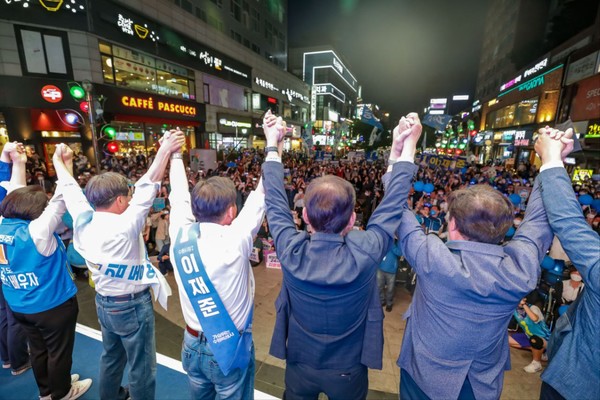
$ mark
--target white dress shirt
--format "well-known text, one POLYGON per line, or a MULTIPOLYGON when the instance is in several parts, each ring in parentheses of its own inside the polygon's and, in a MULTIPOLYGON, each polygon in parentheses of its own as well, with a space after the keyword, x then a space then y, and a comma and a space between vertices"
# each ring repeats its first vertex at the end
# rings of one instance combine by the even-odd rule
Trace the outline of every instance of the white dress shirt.
MULTIPOLYGON (((198 240, 198 250, 206 272, 236 327, 240 330, 244 329, 249 315, 253 307, 255 283, 249 259, 253 246, 253 237, 258 231, 264 217, 265 207, 264 194, 254 191, 249 196, 243 208, 231 225, 221 225, 213 223, 200 223, 200 236, 198 240)), ((170 172, 171 192, 169 198, 171 206, 171 216, 169 232, 173 244, 181 227, 186 233, 192 223, 196 222, 192 213, 190 193, 182 159, 172 159, 170 172)), ((174 268, 184 318, 188 326, 197 331, 203 331, 182 283, 178 270, 174 268)), ((171 261, 176 261, 171 247, 171 261)))
POLYGON ((91 272, 96 291, 103 296, 116 296, 140 292, 149 286, 142 284, 133 284, 121 279, 116 279, 98 270, 97 264, 113 263, 134 264, 144 264, 148 261, 143 239, 141 234, 149 211, 161 182, 151 182, 147 176, 142 177, 135 185, 135 191, 127 209, 122 214, 94 211, 75 180, 71 178, 61 179, 58 184, 63 190, 65 201, 74 221, 74 247, 86 261, 88 268, 91 272), (82 225, 78 220, 82 213, 93 211, 91 222, 82 225))

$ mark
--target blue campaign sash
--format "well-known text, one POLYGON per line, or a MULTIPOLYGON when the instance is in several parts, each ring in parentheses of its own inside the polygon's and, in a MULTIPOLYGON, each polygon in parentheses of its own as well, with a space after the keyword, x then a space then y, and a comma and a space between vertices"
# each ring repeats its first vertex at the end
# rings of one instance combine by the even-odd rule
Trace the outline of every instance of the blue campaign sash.
POLYGON ((183 229, 180 229, 172 250, 176 268, 179 274, 181 283, 194 309, 196 315, 201 325, 208 344, 223 374, 227 376, 230 372, 238 368, 243 369, 249 365, 252 345, 252 323, 253 311, 251 310, 243 332, 239 332, 222 302, 218 293, 215 289, 207 274, 198 251, 197 241, 200 235, 199 224, 195 223, 190 226, 187 236, 183 234, 183 229))

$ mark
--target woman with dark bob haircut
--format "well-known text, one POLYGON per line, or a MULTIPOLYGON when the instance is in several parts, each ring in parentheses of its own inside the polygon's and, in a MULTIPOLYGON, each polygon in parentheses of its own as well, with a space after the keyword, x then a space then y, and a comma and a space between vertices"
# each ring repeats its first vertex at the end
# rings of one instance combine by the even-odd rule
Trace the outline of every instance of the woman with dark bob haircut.
MULTIPOLYGON (((11 191, 0 205, 1 220, 0 225, 0 274, 5 298, 16 319, 21 325, 30 343, 31 362, 41 399, 77 399, 87 391, 92 383, 91 379, 80 380, 77 374, 71 376, 72 356, 78 307, 75 286, 64 246, 58 235, 54 232, 66 210, 61 193, 56 193, 49 202, 43 189, 38 185, 23 187, 11 191)), ((22 148, 12 154, 13 170, 9 189, 24 185, 26 156, 22 148)))

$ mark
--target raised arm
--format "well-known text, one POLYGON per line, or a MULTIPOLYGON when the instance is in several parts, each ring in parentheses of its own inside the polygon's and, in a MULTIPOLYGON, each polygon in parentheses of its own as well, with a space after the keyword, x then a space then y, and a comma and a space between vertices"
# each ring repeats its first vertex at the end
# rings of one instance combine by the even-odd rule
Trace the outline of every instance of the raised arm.
POLYGON ((0 182, 2 182, 2 187, 7 191, 3 194, 2 198, 13 190, 26 185, 26 156, 24 147, 21 143, 15 142, 7 142, 4 147, 0 159, 2 163, 0 182), (12 163, 12 176, 10 169, 12 163))
POLYGON ((169 202, 171 206, 169 232, 170 236, 174 241, 177 236, 179 229, 195 222, 191 206, 191 198, 187 181, 185 167, 182 158, 181 152, 177 151, 172 154, 169 175, 171 187, 171 191, 169 195, 169 202))
POLYGON ((263 127, 267 141, 267 156, 262 168, 263 174, 263 180, 267 201, 267 216, 271 232, 275 241, 275 247, 281 251, 285 248, 285 244, 289 243, 289 239, 298 234, 289 206, 284 184, 284 175, 281 157, 285 128, 280 117, 278 118, 272 114, 269 110, 266 114, 263 121, 263 127))
POLYGON ((58 178, 57 189, 62 195, 67 208, 73 219, 74 226, 76 226, 79 216, 85 212, 91 212, 93 209, 87 200, 77 182, 73 177, 73 166, 72 161, 73 153, 71 149, 64 144, 58 144, 53 157, 53 164, 58 178))
POLYGON ((182 131, 171 130, 164 135, 160 142, 161 145, 152 164, 147 171, 136 184, 134 193, 127 209, 123 214, 133 225, 132 230, 137 233, 141 232, 144 224, 146 216, 155 198, 161 182, 163 178, 167 164, 172 154, 179 152, 185 141, 185 137, 182 131))
POLYGON ((586 222, 580 205, 576 198, 569 178, 562 161, 572 148, 572 129, 565 132, 547 129, 542 129, 535 145, 535 149, 542 160, 541 172, 538 176, 541 188, 541 197, 547 213, 549 224, 560 241, 565 252, 581 274, 588 288, 596 293, 600 292, 600 237, 586 222))
MULTIPOLYGON (((39 253, 45 256, 49 256, 55 252, 58 244, 54 233, 61 221, 66 209, 61 188, 57 187, 56 191, 41 215, 30 223, 28 228, 32 239, 39 253)), ((60 159, 63 168, 72 173, 72 150, 68 155, 62 146, 69 148, 64 145, 57 145, 53 159, 54 164, 60 159)), ((19 168, 21 163, 24 171, 25 168, 26 156, 19 161, 13 159, 13 169, 19 168)))

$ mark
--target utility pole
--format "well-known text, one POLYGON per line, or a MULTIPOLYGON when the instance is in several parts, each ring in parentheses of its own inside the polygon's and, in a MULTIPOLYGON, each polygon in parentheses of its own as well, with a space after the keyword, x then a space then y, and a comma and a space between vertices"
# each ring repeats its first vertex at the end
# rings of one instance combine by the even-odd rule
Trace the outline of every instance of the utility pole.
POLYGON ((98 140, 96 132, 95 112, 92 92, 93 90, 93 86, 91 82, 87 80, 82 81, 82 86, 85 91, 86 95, 86 100, 88 104, 88 108, 89 124, 92 137, 92 142, 93 146, 95 163, 96 173, 100 173, 100 162, 99 157, 100 155, 98 145, 98 140))

